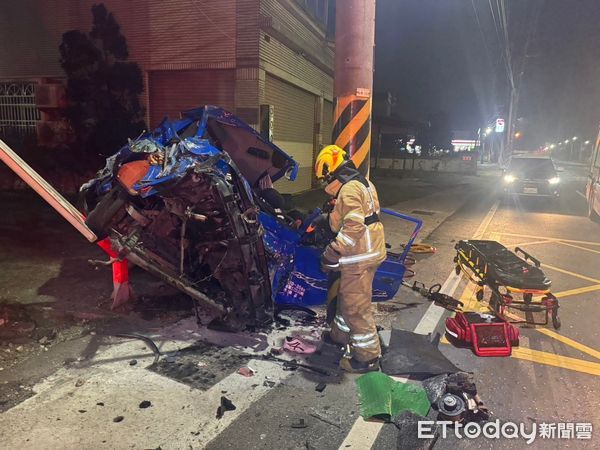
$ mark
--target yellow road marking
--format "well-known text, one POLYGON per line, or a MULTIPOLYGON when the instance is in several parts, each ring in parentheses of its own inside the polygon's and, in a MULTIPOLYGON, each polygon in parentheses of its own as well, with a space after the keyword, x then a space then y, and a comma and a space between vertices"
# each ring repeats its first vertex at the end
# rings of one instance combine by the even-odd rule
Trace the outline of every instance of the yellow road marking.
POLYGON ((541 333, 557 340, 582 352, 590 355, 600 360, 600 351, 598 351, 585 345, 566 337, 546 328, 536 328, 537 331, 541 333))
POLYGON ((563 245, 568 246, 579 249, 598 254, 600 254, 600 251, 580 246, 571 243, 559 241, 557 242, 563 245))
MULTIPOLYGON (((512 357, 523 360, 600 376, 600 364, 579 359, 522 347, 514 347, 512 351, 512 357)), ((515 236, 529 238, 538 240, 517 244, 511 244, 512 247, 550 243, 557 243, 598 253, 599 251, 577 246, 571 243, 600 246, 600 243, 549 238, 527 235, 521 235, 509 233, 494 232, 490 234, 490 239, 500 241, 500 236, 515 236)), ((561 292, 554 294, 557 298, 563 298, 569 296, 600 290, 600 280, 589 277, 549 265, 543 264, 547 268, 598 284, 561 292)), ((463 311, 473 311, 484 312, 487 306, 476 299, 475 294, 480 287, 469 281, 459 298, 464 304, 463 311)), ((592 348, 545 328, 535 327, 538 332, 594 357, 600 359, 600 352, 592 348)), ((444 334, 439 342, 445 344, 450 344, 444 334)), ((515 319, 521 319, 508 311, 506 315, 515 319)), ((543 296, 537 296, 538 300, 543 296)))
POLYGON ((542 266, 565 274, 570 275, 574 277, 599 284, 600 280, 583 275, 560 268, 547 264, 542 264, 542 266))
POLYGON ((535 241, 529 241, 520 243, 512 244, 506 244, 506 246, 510 245, 511 249, 513 247, 519 247, 536 245, 540 244, 551 243, 559 242, 557 240, 553 239, 545 239, 547 240, 535 241))
MULTIPOLYGON (((596 291, 600 290, 600 284, 596 284, 598 285, 594 285, 583 287, 555 293, 553 295, 558 298, 564 298, 570 296, 596 291)), ((536 296, 533 300, 539 300, 543 296, 536 296)))
POLYGON ((539 236, 523 234, 508 233, 502 232, 497 232, 497 234, 505 236, 513 236, 526 238, 531 239, 547 239, 553 241, 567 242, 571 243, 589 245, 600 246, 600 242, 583 241, 558 238, 554 238, 545 236, 539 236))
POLYGON ((522 347, 516 347, 512 349, 512 357, 520 359, 556 367, 558 367, 593 375, 600 376, 600 364, 554 354, 522 347))

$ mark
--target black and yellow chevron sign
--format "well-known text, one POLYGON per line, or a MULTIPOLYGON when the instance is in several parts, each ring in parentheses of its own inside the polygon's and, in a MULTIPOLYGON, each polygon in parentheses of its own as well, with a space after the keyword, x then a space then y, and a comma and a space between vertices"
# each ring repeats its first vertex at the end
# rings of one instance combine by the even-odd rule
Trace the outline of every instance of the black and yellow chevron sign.
POLYGON ((335 144, 345 150, 351 157, 356 166, 363 174, 368 175, 369 169, 369 154, 371 143, 371 119, 372 101, 371 97, 360 97, 356 95, 350 95, 336 98, 334 116, 333 139, 335 144))

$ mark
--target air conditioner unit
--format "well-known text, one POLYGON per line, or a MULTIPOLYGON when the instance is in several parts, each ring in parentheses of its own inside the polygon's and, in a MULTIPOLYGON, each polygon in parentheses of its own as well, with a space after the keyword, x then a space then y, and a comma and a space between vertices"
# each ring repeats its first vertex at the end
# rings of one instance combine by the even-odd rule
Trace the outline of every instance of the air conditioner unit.
POLYGON ((64 85, 56 83, 52 84, 40 84, 36 86, 35 91, 36 106, 40 109, 53 109, 66 107, 66 94, 64 85))

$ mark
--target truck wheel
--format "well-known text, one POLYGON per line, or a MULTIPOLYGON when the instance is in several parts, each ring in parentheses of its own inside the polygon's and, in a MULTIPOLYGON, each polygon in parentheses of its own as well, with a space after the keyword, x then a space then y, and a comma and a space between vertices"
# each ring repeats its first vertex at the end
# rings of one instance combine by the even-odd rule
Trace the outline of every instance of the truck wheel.
POLYGON ((126 203, 126 195, 119 186, 115 186, 105 195, 87 217, 86 222, 87 226, 94 232, 99 239, 103 239, 108 236, 110 229, 110 223, 113 218, 126 203))

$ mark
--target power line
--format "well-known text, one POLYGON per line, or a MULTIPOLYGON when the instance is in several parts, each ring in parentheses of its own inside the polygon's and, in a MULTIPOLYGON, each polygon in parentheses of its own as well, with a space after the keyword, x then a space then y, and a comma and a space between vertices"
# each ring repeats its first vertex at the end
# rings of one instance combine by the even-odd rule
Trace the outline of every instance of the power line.
POLYGON ((512 59, 509 36, 508 33, 508 28, 505 5, 503 0, 497 0, 498 9, 500 14, 501 22, 501 28, 503 32, 504 40, 504 49, 506 56, 506 60, 508 67, 509 80, 511 85, 511 89, 515 89, 514 77, 512 65, 512 59))
POLYGON ((471 4, 475 15, 476 20, 482 39, 483 44, 485 48, 486 54, 489 64, 493 67, 491 56, 491 53, 487 43, 487 40, 484 33, 483 28, 481 24, 480 18, 475 5, 475 0, 471 0, 471 4))

